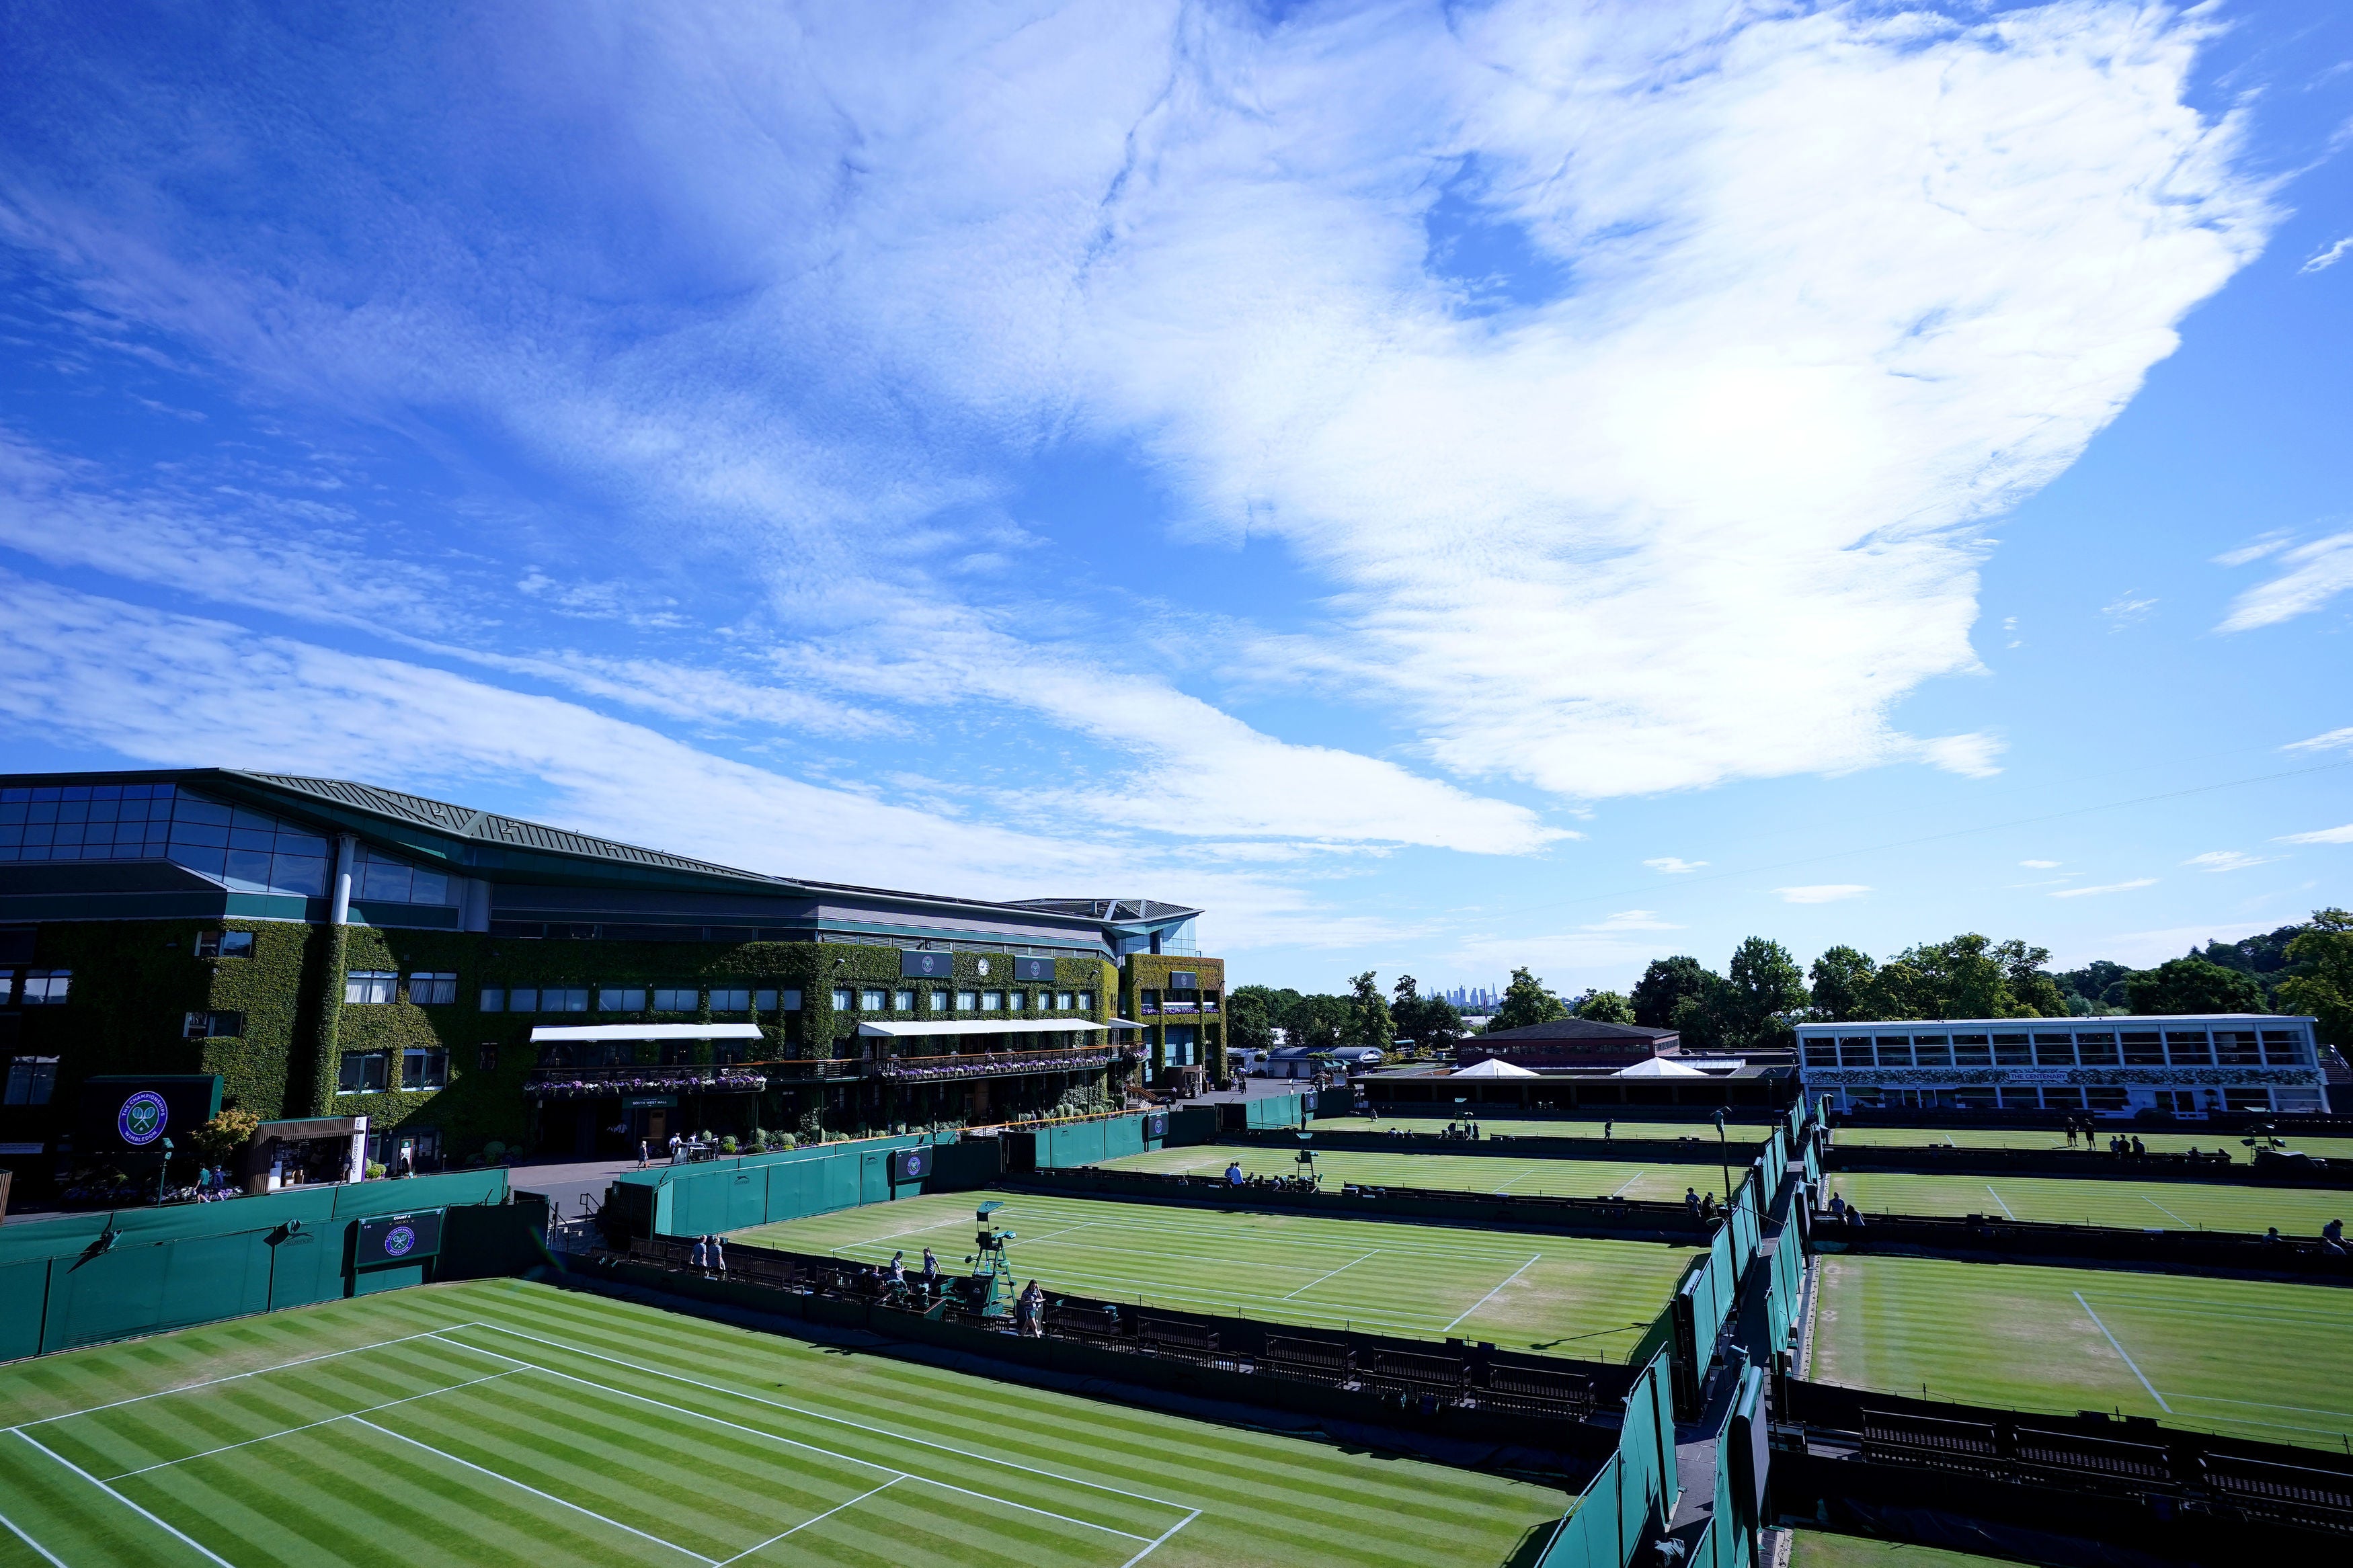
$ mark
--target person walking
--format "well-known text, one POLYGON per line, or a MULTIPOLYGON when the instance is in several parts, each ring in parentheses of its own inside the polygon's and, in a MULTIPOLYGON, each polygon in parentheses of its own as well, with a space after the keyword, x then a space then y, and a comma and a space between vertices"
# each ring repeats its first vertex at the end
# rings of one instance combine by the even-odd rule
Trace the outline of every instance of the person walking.
POLYGON ((714 1271, 720 1278, 725 1278, 726 1268, 723 1248, 723 1237, 714 1233, 710 1238, 710 1261, 714 1271))
POLYGON ((691 1266, 698 1273, 707 1272, 707 1237, 698 1236, 693 1242, 691 1251, 691 1266))
POLYGON ((641 1170, 648 1168, 649 1163, 649 1148, 648 1140, 641 1139, 639 1145, 639 1155, 637 1167, 641 1170))
POLYGON ((1604 1130, 1605 1142, 1614 1138, 1614 1119, 1605 1120, 1604 1130))
POLYGON ((1684 1201, 1689 1214, 1695 1218, 1699 1217, 1701 1210, 1701 1200, 1695 1187, 1687 1186, 1684 1201))
POLYGON ((927 1246, 923 1249, 921 1269, 921 1279, 923 1290, 927 1298, 937 1298, 941 1289, 941 1273, 938 1261, 932 1248, 927 1246))

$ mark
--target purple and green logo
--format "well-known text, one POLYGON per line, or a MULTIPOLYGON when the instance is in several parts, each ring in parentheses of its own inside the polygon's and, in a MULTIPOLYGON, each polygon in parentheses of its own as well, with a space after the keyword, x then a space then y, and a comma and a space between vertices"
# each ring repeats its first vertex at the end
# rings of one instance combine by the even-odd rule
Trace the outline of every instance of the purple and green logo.
POLYGON ((151 1090, 142 1090, 130 1096, 123 1103, 118 1114, 118 1130, 125 1143, 133 1147, 145 1147, 163 1135, 168 1120, 168 1105, 162 1096, 151 1090))
POLYGON ((387 1256, 396 1258, 405 1256, 416 1246, 417 1237, 413 1229, 405 1224, 396 1226, 387 1233, 384 1241, 384 1250, 387 1256))

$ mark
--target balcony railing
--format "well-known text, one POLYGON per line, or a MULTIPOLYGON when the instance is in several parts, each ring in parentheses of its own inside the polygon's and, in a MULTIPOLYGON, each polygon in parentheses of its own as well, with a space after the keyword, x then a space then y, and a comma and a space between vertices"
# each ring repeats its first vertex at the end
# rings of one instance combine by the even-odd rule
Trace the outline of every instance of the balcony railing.
POLYGON ((685 1092, 697 1093, 756 1093, 766 1088, 765 1064, 704 1064, 669 1066, 638 1065, 590 1068, 545 1068, 533 1070, 525 1079, 525 1095, 543 1099, 590 1098, 618 1094, 685 1092))
POLYGON ((928 1083, 1058 1072, 1098 1070, 1118 1063, 1140 1058, 1140 1047, 1124 1045, 1092 1045, 1085 1047, 1042 1050, 885 1057, 865 1064, 875 1077, 895 1083, 928 1083))

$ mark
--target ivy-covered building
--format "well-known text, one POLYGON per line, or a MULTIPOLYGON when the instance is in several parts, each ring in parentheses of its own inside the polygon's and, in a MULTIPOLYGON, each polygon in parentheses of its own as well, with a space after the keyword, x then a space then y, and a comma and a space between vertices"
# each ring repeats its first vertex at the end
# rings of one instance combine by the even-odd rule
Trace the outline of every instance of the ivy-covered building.
POLYGON ((203 770, 0 776, 0 1051, 7 1074, 0 1143, 20 1167, 70 1132, 82 1081, 104 1074, 218 1074, 226 1103, 267 1120, 366 1117, 372 1150, 406 1146, 419 1162, 471 1158, 491 1141, 540 1152, 594 1154, 680 1133, 816 1132, 965 1124, 1109 1106, 1198 1062, 1222 1060, 1223 963, 1197 953, 1194 909, 1142 900, 987 901, 770 877, 348 781, 203 770))

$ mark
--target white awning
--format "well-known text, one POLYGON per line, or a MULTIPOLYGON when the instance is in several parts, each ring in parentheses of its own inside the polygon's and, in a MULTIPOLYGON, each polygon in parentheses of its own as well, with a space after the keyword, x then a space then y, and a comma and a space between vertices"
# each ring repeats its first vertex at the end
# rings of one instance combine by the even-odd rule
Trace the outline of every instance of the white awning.
POLYGON ((859 1025, 859 1036, 899 1037, 1032 1033, 1051 1034, 1074 1034, 1102 1030, 1106 1026, 1089 1019, 1041 1019, 949 1022, 871 1022, 859 1025))
POLYGON ((1134 1021, 1116 1017, 1109 1021, 1108 1027, 1114 1029, 1140 1029, 1145 1026, 1134 1021))
POLYGON ((1488 1058, 1471 1067, 1459 1069, 1450 1076, 1454 1079, 1475 1078, 1537 1078, 1539 1074, 1500 1058, 1488 1058))
POLYGON ((725 1039, 755 1040, 761 1037, 759 1026, 747 1023, 715 1024, 603 1025, 596 1026, 542 1026, 532 1028, 530 1038, 533 1043, 579 1041, 653 1041, 691 1039, 725 1039))
POLYGON ((1667 1078, 1697 1079, 1711 1076, 1696 1069, 1661 1058, 1652 1058, 1609 1074, 1612 1078, 1667 1078))

